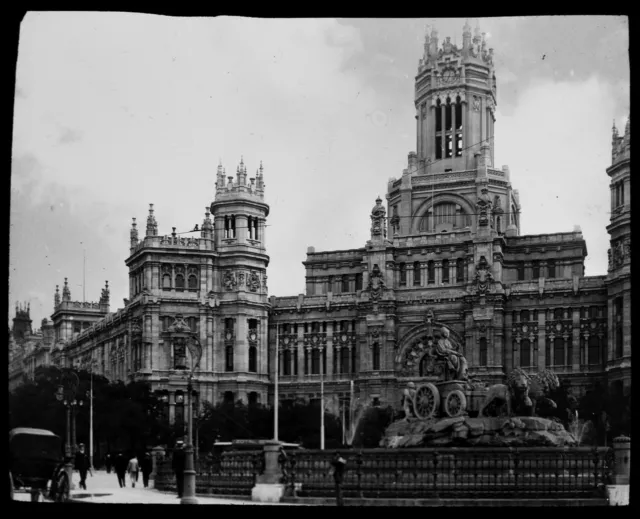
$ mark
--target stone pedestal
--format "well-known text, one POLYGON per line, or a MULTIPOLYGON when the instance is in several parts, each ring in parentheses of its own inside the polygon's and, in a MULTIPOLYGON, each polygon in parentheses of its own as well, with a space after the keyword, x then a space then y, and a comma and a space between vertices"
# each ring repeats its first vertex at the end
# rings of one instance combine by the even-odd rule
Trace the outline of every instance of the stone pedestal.
POLYGON ((630 463, 630 437, 621 436, 613 439, 613 447, 615 459, 615 470, 613 476, 613 484, 607 486, 607 497, 611 506, 629 506, 629 485, 630 463))
POLYGON ((265 465, 264 472, 257 477, 256 484, 252 490, 252 501, 263 502, 279 502, 284 494, 285 485, 281 483, 281 472, 279 464, 279 459, 281 444, 279 441, 271 441, 264 444, 264 453, 265 465))
POLYGON ((161 447, 157 446, 152 448, 151 458, 152 460, 152 471, 150 475, 150 480, 154 480, 157 473, 157 467, 159 458, 164 456, 165 450, 161 447))

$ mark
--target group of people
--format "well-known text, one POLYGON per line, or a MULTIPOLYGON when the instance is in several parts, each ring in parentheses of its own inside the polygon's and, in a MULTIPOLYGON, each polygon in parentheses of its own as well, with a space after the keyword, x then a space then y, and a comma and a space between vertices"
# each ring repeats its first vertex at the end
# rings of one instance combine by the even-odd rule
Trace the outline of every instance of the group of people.
POLYGON ((107 473, 111 473, 112 467, 117 475, 119 485, 122 488, 126 487, 125 475, 128 474, 130 479, 131 485, 134 489, 139 479, 140 471, 142 474, 144 488, 148 488, 149 482, 149 478, 153 468, 151 454, 147 452, 140 461, 135 453, 132 458, 127 459, 121 451, 113 459, 110 454, 106 454, 105 463, 107 473))

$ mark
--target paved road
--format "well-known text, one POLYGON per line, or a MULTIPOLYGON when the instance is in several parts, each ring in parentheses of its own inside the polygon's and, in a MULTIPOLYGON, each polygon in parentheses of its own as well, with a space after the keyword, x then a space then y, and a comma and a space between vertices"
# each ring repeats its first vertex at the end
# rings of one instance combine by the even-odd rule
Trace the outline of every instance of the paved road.
MULTIPOLYGON (((74 472, 73 479, 75 487, 71 492, 71 498, 78 501, 93 503, 127 503, 150 504, 181 504, 175 493, 170 493, 158 491, 152 488, 143 488, 141 475, 135 488, 132 488, 130 480, 126 475, 127 488, 120 488, 115 473, 108 474, 103 471, 93 471, 93 476, 87 476, 87 491, 78 488, 79 478, 78 472, 74 472)), ((198 497, 199 504, 249 505, 274 505, 270 503, 259 503, 246 499, 241 500, 212 497, 198 497)), ((20 492, 15 494, 16 500, 25 501, 31 500, 29 494, 20 492)), ((278 505, 285 505, 285 503, 274 503, 278 505)), ((297 506, 288 503, 286 505, 297 506)))

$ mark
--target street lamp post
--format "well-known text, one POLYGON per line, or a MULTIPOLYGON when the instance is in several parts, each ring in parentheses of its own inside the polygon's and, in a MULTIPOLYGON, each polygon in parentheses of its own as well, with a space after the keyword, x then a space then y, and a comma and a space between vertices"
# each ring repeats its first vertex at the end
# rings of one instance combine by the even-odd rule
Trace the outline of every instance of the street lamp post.
MULTIPOLYGON (((184 320, 181 315, 177 315, 174 323, 168 328, 168 333, 171 337, 174 344, 180 345, 180 348, 186 346, 189 350, 191 354, 191 368, 188 372, 187 377, 187 388, 189 396, 188 403, 189 407, 188 412, 188 417, 187 440, 184 448, 185 452, 184 482, 183 493, 181 500, 181 504, 197 504, 198 501, 195 496, 196 482, 196 474, 194 466, 193 425, 193 407, 192 403, 193 395, 193 386, 192 382, 195 369, 199 366, 202 354, 202 347, 195 334, 184 320)), ((186 362, 184 362, 179 368, 186 369, 186 362)))
POLYGON ((73 462, 73 456, 75 452, 75 410, 76 402, 75 397, 79 381, 77 374, 69 369, 67 369, 62 372, 61 382, 56 393, 57 400, 64 404, 66 411, 66 431, 65 454, 65 470, 67 474, 70 488, 73 488, 72 480, 74 463, 73 462))

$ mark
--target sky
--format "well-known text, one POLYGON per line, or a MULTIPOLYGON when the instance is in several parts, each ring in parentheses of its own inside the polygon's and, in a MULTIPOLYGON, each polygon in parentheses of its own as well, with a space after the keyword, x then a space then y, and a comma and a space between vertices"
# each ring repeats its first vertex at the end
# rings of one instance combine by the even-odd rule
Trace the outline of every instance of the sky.
MULTIPOLYGON (((29 302, 34 328, 52 314, 55 289, 67 276, 73 300, 97 301, 107 279, 111 290, 111 312, 123 307, 128 290, 129 233, 133 216, 143 236, 149 204, 153 202, 160 235, 188 231, 201 222, 214 197, 218 161, 233 176, 242 156, 250 177, 263 161, 266 202, 271 206, 266 233, 269 295, 290 296, 305 292, 304 262, 309 245, 317 251, 363 247, 370 236, 370 212, 378 196, 384 199, 389 178, 401 176, 409 152, 416 150, 414 83, 427 25, 438 30, 440 42, 447 36, 460 46, 465 19, 331 19, 185 18, 117 12, 29 12, 21 22, 16 75, 11 173, 9 319, 15 315, 15 301, 29 302)), ((606 275, 610 194, 606 169, 611 163, 611 129, 613 121, 623 133, 630 107, 629 27, 624 16, 548 16, 470 19, 471 27, 479 25, 494 53, 498 92, 495 131, 495 166, 509 165, 512 185, 521 195, 521 234, 570 232, 579 224, 587 244, 586 275, 606 275)))

